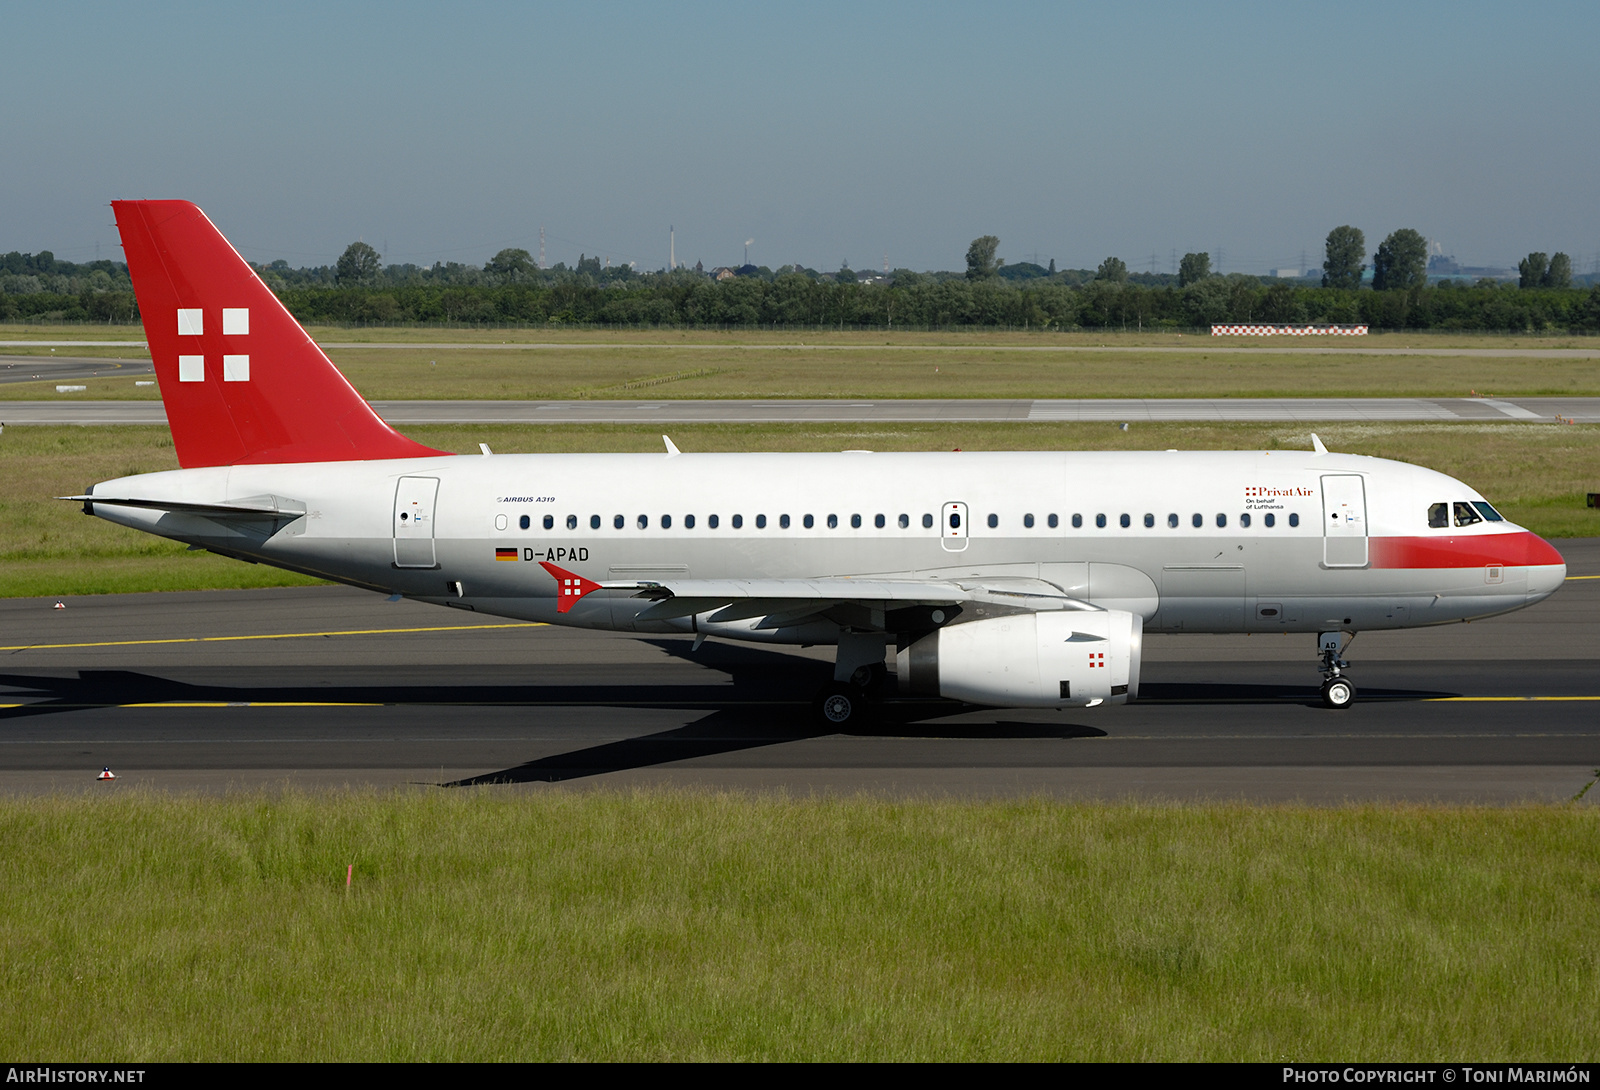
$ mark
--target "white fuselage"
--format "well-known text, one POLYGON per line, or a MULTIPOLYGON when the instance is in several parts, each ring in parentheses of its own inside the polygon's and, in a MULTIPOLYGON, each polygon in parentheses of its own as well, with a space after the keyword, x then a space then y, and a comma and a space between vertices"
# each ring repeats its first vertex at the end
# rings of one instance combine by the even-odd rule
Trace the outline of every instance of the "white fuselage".
POLYGON ((697 631, 746 639, 827 643, 838 630, 825 624, 759 628, 749 621, 720 625, 705 618, 637 619, 648 602, 622 590, 598 591, 561 614, 544 560, 593 580, 788 579, 869 575, 914 578, 1010 577, 1043 580, 1075 598, 1142 616, 1146 631, 1257 632, 1400 628, 1465 620, 1521 608, 1559 588, 1566 570, 1549 546, 1506 520, 1429 526, 1429 507, 1483 501, 1476 492, 1449 477, 1415 466, 1361 456, 1276 452, 841 453, 837 454, 503 455, 200 468, 118 479, 95 486, 92 513, 115 522, 224 553, 380 591, 509 617, 635 632, 697 631), (284 515, 252 520, 102 503, 102 496, 202 505, 277 497, 284 515))

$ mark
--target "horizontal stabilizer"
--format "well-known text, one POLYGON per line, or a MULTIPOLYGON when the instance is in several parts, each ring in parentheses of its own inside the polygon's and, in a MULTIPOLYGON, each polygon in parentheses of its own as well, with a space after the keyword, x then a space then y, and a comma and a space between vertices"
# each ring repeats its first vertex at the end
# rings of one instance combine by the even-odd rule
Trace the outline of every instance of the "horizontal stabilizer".
POLYGON ((271 496, 263 496, 217 504, 184 502, 165 499, 81 495, 55 497, 59 499, 84 503, 86 509, 95 504, 168 511, 224 519, 293 519, 303 516, 307 511, 303 502, 271 496))

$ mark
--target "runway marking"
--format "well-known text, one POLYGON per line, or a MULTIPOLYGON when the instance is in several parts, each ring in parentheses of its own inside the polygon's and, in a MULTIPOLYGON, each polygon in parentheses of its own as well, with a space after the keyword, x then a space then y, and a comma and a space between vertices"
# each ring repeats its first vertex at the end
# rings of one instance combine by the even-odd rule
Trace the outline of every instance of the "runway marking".
POLYGON ((39 649, 64 649, 93 647, 180 644, 278 639, 312 638, 323 637, 498 629, 504 629, 548 626, 543 621, 514 623, 357 630, 178 638, 0 646, 0 651, 21 651, 39 649))
POLYGON ((1567 581, 1600 579, 1600 575, 1586 575, 1582 576, 1570 576, 1564 578, 1567 581))
POLYGON ((380 702, 257 701, 161 701, 122 704, 114 706, 122 708, 211 708, 234 707, 379 707, 384 705, 380 702))
POLYGON ((1600 701, 1600 696, 1462 696, 1438 698, 1426 698, 1426 702, 1516 702, 1539 701, 1566 702, 1589 702, 1600 701))

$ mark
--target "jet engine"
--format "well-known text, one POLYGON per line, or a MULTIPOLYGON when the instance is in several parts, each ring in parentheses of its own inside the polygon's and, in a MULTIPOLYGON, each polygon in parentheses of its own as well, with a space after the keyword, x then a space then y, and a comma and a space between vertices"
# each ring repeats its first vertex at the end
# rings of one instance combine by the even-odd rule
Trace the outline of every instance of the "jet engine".
POLYGON ((977 620, 937 629, 901 649, 896 656, 900 692, 917 696, 939 696, 985 705, 1013 707, 1078 707, 1101 703, 1123 703, 1137 696, 1142 644, 1142 619, 1124 610, 1029 612, 977 620))

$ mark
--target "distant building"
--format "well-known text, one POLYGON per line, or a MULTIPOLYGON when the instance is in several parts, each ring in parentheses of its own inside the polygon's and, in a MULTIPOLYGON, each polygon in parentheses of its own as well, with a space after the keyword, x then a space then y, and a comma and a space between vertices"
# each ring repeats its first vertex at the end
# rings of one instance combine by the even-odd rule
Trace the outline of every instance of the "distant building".
POLYGON ((1270 270, 1270 275, 1276 278, 1285 279, 1300 279, 1304 274, 1301 270, 1297 268, 1282 268, 1270 270))
POLYGON ((710 275, 715 281, 723 281, 735 278, 738 274, 735 269, 728 267, 716 267, 711 270, 710 275))

